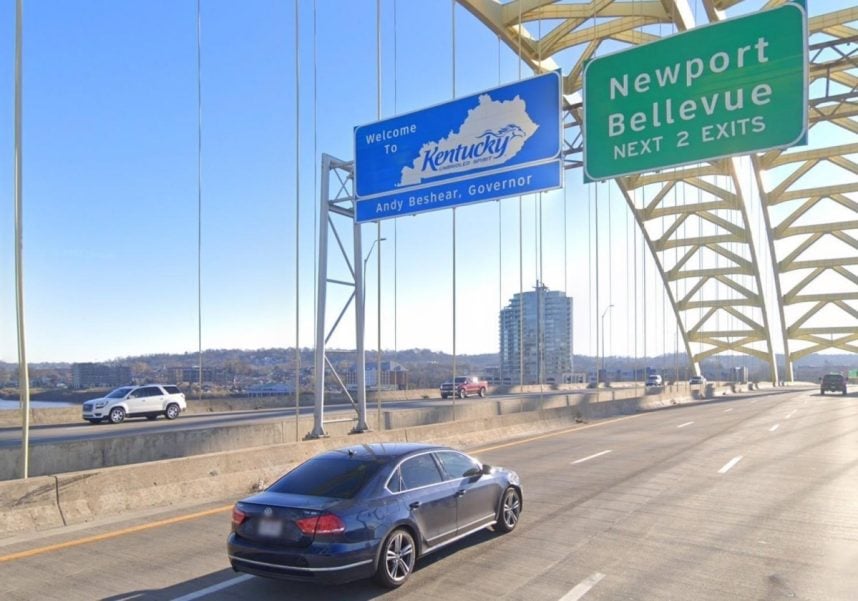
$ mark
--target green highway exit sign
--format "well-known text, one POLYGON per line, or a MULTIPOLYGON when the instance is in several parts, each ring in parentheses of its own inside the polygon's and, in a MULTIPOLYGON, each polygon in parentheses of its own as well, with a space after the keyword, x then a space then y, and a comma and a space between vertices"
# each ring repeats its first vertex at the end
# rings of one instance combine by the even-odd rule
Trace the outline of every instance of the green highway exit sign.
POLYGON ((804 7, 797 3, 790 4, 694 29, 645 45, 590 60, 584 70, 584 172, 586 182, 803 143, 807 129, 807 19, 804 7))

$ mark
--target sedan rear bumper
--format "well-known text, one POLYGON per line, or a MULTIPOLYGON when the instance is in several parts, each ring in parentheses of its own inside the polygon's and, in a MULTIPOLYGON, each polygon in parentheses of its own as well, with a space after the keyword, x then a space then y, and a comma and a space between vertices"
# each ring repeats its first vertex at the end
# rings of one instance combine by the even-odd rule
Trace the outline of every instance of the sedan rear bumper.
POLYGON ((375 571, 375 557, 377 544, 313 544, 308 547, 297 549, 261 545, 230 534, 227 545, 229 560, 234 570, 264 577, 289 580, 333 584, 343 583, 370 577, 375 571))

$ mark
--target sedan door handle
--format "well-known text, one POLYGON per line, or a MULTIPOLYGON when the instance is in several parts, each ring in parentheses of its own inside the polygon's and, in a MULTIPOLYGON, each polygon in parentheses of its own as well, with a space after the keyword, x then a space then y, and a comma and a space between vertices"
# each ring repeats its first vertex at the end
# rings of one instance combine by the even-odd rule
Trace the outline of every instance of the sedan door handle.
POLYGON ((455 493, 455 497, 461 497, 465 495, 467 491, 465 490, 459 490, 455 493))
POLYGON ((409 508, 412 509, 417 509, 420 507, 421 503, 420 501, 417 501, 410 503, 409 508))

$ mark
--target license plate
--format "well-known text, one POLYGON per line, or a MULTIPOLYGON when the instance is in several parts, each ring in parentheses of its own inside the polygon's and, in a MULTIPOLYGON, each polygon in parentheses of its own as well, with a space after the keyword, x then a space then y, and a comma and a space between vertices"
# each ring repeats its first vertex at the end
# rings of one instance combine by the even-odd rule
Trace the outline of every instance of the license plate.
POLYGON ((268 519, 261 519, 258 525, 258 532, 260 536, 275 537, 280 536, 282 532, 283 526, 282 522, 280 520, 268 519))

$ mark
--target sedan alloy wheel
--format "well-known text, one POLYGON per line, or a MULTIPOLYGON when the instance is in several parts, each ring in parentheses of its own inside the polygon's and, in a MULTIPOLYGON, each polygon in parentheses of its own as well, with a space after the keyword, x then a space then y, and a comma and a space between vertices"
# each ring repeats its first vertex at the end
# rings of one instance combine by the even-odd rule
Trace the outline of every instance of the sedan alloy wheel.
POLYGON ((404 583, 412 571, 415 563, 415 545, 414 540, 410 533, 403 529, 397 529, 386 540, 382 551, 381 562, 375 579, 384 586, 391 588, 397 587, 404 583))

